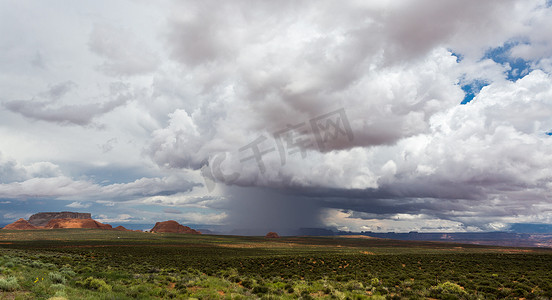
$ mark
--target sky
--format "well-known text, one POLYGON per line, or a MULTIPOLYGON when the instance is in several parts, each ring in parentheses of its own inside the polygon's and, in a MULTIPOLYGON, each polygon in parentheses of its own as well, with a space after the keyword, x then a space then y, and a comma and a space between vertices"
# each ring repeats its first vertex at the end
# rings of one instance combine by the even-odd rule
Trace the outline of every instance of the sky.
POLYGON ((89 211, 97 221, 120 224, 149 224, 170 219, 199 226, 216 225, 228 231, 235 229, 284 230, 302 227, 322 227, 353 231, 448 232, 506 230, 516 223, 552 223, 552 2, 543 0, 391 1, 136 1, 0 0, 0 223, 8 223, 41 211, 89 211))

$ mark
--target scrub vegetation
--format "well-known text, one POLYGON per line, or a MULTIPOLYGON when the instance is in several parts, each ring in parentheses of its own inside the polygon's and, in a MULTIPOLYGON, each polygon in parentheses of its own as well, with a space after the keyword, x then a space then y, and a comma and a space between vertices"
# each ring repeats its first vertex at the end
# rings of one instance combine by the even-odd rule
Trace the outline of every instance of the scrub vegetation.
POLYGON ((396 241, 392 240, 334 237, 296 237, 273 239, 253 237, 165 234, 78 229, 58 229, 60 230, 0 231, 0 299, 255 299, 309 299, 313 298, 334 299, 520 299, 549 299, 552 295, 552 252, 547 249, 509 248, 441 243, 396 241))

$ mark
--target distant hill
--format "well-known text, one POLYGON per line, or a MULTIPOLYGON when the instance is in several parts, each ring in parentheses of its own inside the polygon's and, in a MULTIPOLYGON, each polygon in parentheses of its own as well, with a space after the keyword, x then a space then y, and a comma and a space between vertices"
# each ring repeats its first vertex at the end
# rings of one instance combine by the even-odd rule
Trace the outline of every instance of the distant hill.
POLYGON ((280 238, 280 236, 275 232, 268 232, 265 236, 265 238, 280 238))
POLYGON ((6 225, 3 229, 10 230, 30 230, 37 229, 37 227, 36 227, 31 224, 26 220, 22 218, 20 218, 20 219, 10 224, 6 225))
POLYGON ((197 234, 201 234, 201 232, 194 230, 187 226, 184 226, 173 220, 168 220, 170 221, 161 222, 157 222, 153 228, 152 227, 151 232, 158 233, 180 233, 197 234))

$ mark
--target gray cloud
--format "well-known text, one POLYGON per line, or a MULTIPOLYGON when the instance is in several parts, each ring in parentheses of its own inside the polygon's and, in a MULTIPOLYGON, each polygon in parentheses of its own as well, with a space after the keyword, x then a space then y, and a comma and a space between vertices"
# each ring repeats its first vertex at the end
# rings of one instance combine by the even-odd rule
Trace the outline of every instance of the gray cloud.
POLYGON ((141 43, 132 32, 128 32, 123 29, 103 24, 96 24, 90 36, 89 44, 90 50, 105 59, 104 63, 100 66, 100 70, 108 74, 118 76, 125 76, 145 74, 155 71, 160 63, 159 59, 156 54, 149 50, 147 46, 142 41, 141 43))
POLYGON ((32 66, 37 68, 40 69, 44 69, 46 68, 46 64, 40 52, 37 52, 33 59, 30 62, 32 66))
MULTIPOLYGON (((54 173, 51 171, 55 166, 49 163, 28 165, 20 168, 21 177, 17 178, 2 178, 0 185, 0 198, 17 199, 22 198, 47 197, 65 200, 74 200, 78 199, 93 200, 102 200, 109 199, 113 201, 126 201, 145 197, 164 196, 168 196, 191 191, 195 187, 201 185, 187 180, 185 176, 174 175, 160 178, 141 178, 131 182, 125 183, 117 183, 105 185, 100 185, 88 180, 76 180, 61 174, 59 170, 54 173), (44 169, 50 170, 49 176, 40 176, 40 172, 44 173, 44 169)), ((16 165, 11 162, 11 166, 16 165)), ((13 176, 13 172, 9 175, 13 176)), ((81 202, 73 202, 79 204, 81 202)))
POLYGON ((13 159, 7 158, 0 152, 0 184, 17 184, 15 183, 35 178, 48 178, 60 176, 61 172, 58 166, 49 162, 37 162, 27 165, 23 165, 13 159))
POLYGON ((403 138, 429 132, 429 120, 435 113, 458 104, 463 96, 455 81, 456 58, 445 51, 435 50, 447 46, 481 54, 487 47, 499 45, 519 31, 510 23, 528 10, 511 9, 512 3, 503 1, 475 2, 461 5, 452 1, 422 4, 408 1, 402 5, 322 2, 315 6, 305 2, 285 2, 277 7, 267 3, 238 2, 231 5, 207 1, 200 4, 194 1, 176 5, 182 13, 175 13, 170 20, 167 44, 173 59, 181 63, 193 84, 203 88, 195 99, 195 106, 173 111, 168 127, 154 132, 149 154, 161 166, 200 168, 216 152, 232 151, 256 139, 255 133, 266 131, 270 133, 343 107, 347 110, 355 138, 352 143, 334 145, 329 150, 392 144, 403 138), (472 51, 463 41, 472 39, 479 41, 472 51), (496 38, 498 29, 504 34, 496 38))
POLYGON ((18 166, 16 161, 7 159, 4 158, 0 151, 0 183, 8 183, 21 180, 26 177, 26 173, 24 169, 18 166))
POLYGON ((164 209, 163 212, 169 214, 182 214, 182 211, 175 209, 164 209))
POLYGON ((67 94, 77 86, 73 82, 69 81, 52 86, 48 91, 40 94, 42 100, 35 99, 27 100, 19 100, 3 101, 3 106, 10 111, 31 119, 57 123, 65 125, 78 125, 82 126, 89 125, 94 119, 123 105, 136 96, 131 94, 124 85, 117 83, 112 85, 108 101, 95 103, 69 104, 58 104, 58 100, 67 94))
POLYGON ((111 138, 113 139, 110 139, 103 144, 102 145, 98 145, 99 148, 101 148, 103 153, 106 153, 112 151, 115 146, 118 142, 119 141, 115 138, 111 138))
POLYGON ((41 94, 41 96, 52 101, 58 100, 59 99, 70 92, 70 91, 75 89, 78 88, 77 84, 71 81, 65 81, 67 82, 62 82, 54 85, 49 88, 49 90, 41 94))

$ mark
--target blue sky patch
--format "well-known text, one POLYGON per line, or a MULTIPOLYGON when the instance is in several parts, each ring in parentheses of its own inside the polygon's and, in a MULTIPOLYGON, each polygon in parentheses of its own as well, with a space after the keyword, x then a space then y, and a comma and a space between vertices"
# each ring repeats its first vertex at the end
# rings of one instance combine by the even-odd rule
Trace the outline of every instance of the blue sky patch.
POLYGON ((507 79, 511 81, 516 81, 521 78, 528 74, 532 69, 529 61, 519 58, 511 57, 510 50, 520 43, 507 43, 500 47, 489 49, 485 54, 483 58, 486 59, 490 59, 500 64, 504 65, 509 64, 510 68, 507 72, 507 79))
POLYGON ((465 93, 465 96, 461 104, 466 104, 473 100, 474 98, 480 91, 483 87, 488 85, 490 84, 486 81, 482 80, 475 80, 467 84, 460 86, 465 93))
POLYGON ((449 49, 449 50, 451 53, 451 55, 456 57, 456 61, 457 63, 461 62, 464 58, 464 56, 462 54, 454 52, 453 50, 449 49))
POLYGON ((552 136, 552 130, 550 131, 545 133, 546 135, 551 136, 552 136))

